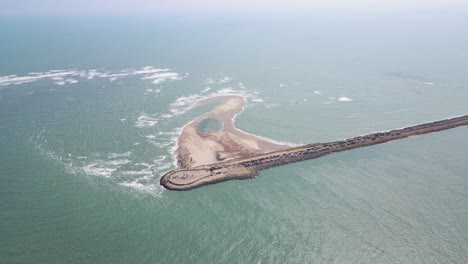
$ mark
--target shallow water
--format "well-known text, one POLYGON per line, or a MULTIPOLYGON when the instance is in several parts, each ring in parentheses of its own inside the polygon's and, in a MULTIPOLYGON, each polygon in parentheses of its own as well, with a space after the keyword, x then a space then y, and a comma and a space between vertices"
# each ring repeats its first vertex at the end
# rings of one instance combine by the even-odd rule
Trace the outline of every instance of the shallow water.
POLYGON ((465 263, 468 258, 467 128, 461 128, 331 155, 317 159, 262 171, 257 179, 222 183, 186 192, 168 192, 159 187, 159 177, 175 167, 174 152, 176 139, 184 125, 207 111, 210 105, 195 108, 195 101, 211 96, 239 93, 247 98, 248 106, 236 119, 236 124, 244 131, 280 141, 298 144, 335 140, 375 131, 392 129, 468 113, 468 80, 466 16, 402 16, 398 17, 277 19, 260 21, 249 18, 213 17, 204 19, 171 17, 149 18, 2 18, 0 34, 7 37, 0 44, 0 110, 0 262, 11 263, 304 263, 465 263))
POLYGON ((217 132, 221 130, 223 126, 223 122, 219 120, 211 118, 208 118, 201 120, 197 127, 198 132, 200 133, 204 133, 217 132))

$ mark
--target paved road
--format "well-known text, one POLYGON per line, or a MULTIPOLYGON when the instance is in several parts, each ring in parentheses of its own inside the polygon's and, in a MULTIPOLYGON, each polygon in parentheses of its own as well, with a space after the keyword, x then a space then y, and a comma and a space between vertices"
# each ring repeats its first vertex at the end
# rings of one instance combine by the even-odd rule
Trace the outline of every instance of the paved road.
POLYGON ((199 166, 191 169, 178 169, 167 173, 161 179, 161 185, 171 190, 188 190, 206 185, 234 179, 244 179, 256 177, 260 170, 304 160, 316 158, 333 153, 372 145, 379 144, 412 136, 425 134, 453 128, 460 126, 468 125, 468 115, 457 117, 389 131, 373 133, 344 140, 331 142, 311 144, 279 151, 272 152, 213 164, 199 166))

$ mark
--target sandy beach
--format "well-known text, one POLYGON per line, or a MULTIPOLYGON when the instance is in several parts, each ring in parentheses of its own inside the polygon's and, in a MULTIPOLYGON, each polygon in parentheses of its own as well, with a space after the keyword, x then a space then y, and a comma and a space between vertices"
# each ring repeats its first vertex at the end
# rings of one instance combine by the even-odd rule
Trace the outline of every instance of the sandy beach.
POLYGON ((194 120, 185 126, 178 140, 177 157, 179 168, 192 168, 202 165, 211 164, 236 158, 240 158, 272 151, 290 148, 290 145, 275 144, 271 141, 246 133, 236 128, 234 124, 234 120, 236 115, 242 112, 246 104, 245 98, 238 96, 219 96, 206 99, 199 102, 198 105, 204 105, 210 103, 219 102, 220 104, 208 112, 194 120), (200 131, 199 126, 206 119, 217 120, 221 125, 220 129, 215 131, 200 131))

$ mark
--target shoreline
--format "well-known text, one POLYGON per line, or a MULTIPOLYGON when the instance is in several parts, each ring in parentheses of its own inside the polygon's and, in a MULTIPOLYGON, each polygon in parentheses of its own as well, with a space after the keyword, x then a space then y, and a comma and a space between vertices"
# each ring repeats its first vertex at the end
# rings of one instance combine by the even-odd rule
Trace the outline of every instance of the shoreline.
POLYGON ((210 111, 196 118, 188 123, 182 128, 177 140, 175 153, 176 157, 177 167, 182 168, 191 168, 206 164, 210 164, 272 151, 289 148, 292 144, 284 144, 248 133, 239 129, 235 125, 235 121, 237 116, 244 111, 247 101, 245 97, 240 95, 221 95, 200 100, 196 105, 203 105, 219 101, 222 101, 210 111), (208 119, 212 119, 222 123, 220 131, 200 132, 198 128, 201 122, 208 119))
POLYGON ((297 147, 274 151, 242 158, 189 168, 182 168, 171 171, 165 174, 160 181, 161 185, 170 190, 188 190, 211 184, 234 179, 247 179, 256 177, 259 171, 273 167, 305 160, 317 158, 330 154, 349 150, 388 142, 449 129, 468 125, 468 115, 456 117, 388 131, 372 133, 351 138, 344 140, 330 142, 309 144, 297 147))

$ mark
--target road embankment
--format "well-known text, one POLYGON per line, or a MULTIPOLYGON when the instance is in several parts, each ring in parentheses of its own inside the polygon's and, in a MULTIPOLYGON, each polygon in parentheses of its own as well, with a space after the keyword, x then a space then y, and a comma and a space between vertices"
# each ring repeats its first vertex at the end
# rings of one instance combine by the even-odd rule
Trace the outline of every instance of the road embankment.
POLYGON ((184 169, 177 169, 167 173, 161 178, 160 183, 166 188, 172 190, 188 190, 199 187, 224 181, 236 179, 247 179, 255 177, 260 170, 282 165, 316 158, 333 153, 384 143, 414 136, 436 132, 462 126, 468 125, 468 115, 456 117, 409 127, 382 132, 378 132, 338 141, 311 144, 252 156, 248 157, 235 159, 223 162, 198 166, 194 168, 184 169))

